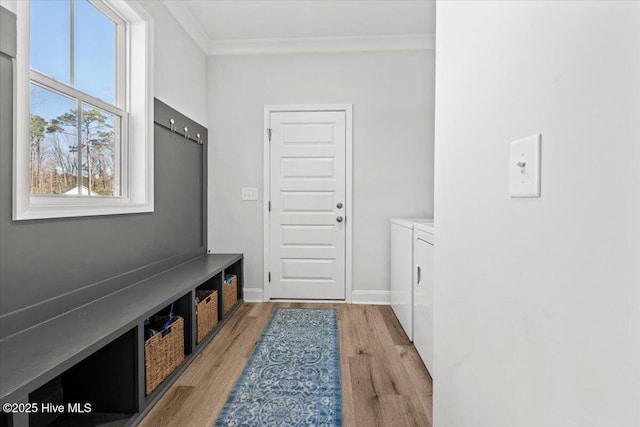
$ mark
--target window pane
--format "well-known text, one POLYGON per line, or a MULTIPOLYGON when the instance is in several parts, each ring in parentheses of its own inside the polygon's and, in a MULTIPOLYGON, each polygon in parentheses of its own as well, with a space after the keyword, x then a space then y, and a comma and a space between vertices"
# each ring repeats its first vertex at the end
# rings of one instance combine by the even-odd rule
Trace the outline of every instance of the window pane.
POLYGON ((81 127, 82 151, 82 194, 92 196, 116 196, 116 145, 115 141, 116 119, 114 115, 87 104, 83 104, 82 110, 81 127))
POLYGON ((62 82, 70 84, 70 7, 69 0, 51 0, 49 1, 31 1, 30 6, 30 54, 31 68, 62 82))
POLYGON ((95 7, 85 0, 75 0, 74 5, 74 31, 75 87, 93 96, 115 105, 115 81, 116 63, 115 59, 116 39, 116 25, 95 7))
POLYGON ((77 155, 77 101, 48 90, 35 84, 31 84, 30 148, 30 193, 35 194, 64 194, 75 189, 77 195, 78 160, 77 155))

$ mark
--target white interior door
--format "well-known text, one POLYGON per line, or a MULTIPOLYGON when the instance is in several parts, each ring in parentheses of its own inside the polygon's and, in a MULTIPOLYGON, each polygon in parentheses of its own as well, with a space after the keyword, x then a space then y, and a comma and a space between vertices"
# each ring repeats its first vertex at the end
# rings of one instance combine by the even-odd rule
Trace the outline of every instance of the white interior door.
POLYGON ((270 149, 270 192, 269 229, 270 233, 269 264, 270 279, 268 294, 271 299, 312 299, 345 300, 345 256, 346 190, 345 186, 346 120, 346 111, 276 111, 269 114, 271 134, 270 149))

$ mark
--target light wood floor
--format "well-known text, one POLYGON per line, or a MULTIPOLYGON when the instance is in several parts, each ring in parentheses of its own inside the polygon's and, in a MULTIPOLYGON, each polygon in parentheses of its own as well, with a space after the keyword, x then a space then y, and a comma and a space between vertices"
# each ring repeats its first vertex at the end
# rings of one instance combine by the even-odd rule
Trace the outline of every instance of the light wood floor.
POLYGON ((242 306, 163 397, 142 422, 140 426, 212 426, 237 380, 275 307, 330 307, 338 309, 343 416, 344 426, 409 426, 432 427, 432 380, 412 344, 408 340, 396 318, 389 306, 375 306, 336 304, 258 303, 242 306))

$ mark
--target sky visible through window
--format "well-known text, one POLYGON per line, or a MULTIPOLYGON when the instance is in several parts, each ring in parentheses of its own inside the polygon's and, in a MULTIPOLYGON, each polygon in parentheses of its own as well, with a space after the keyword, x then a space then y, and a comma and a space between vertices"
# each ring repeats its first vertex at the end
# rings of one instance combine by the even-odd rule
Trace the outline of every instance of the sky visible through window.
MULTIPOLYGON (((115 104, 115 24, 86 0, 76 0, 74 13, 75 87, 93 96, 111 104, 115 104)), ((31 34, 30 51, 31 68, 66 84, 70 84, 71 75, 70 4, 69 0, 31 0, 31 34)))
MULTIPOLYGON (((30 54, 31 68, 58 81, 71 86, 115 106, 116 92, 116 24, 86 0, 32 0, 30 15, 30 54)), ((63 194, 77 186, 78 162, 78 125, 71 120, 78 112, 78 101, 37 84, 31 83, 31 194, 63 194)), ((115 149, 115 119, 113 115, 88 104, 82 103, 83 119, 80 126, 82 145, 81 171, 82 185, 102 195, 114 195, 115 149)))

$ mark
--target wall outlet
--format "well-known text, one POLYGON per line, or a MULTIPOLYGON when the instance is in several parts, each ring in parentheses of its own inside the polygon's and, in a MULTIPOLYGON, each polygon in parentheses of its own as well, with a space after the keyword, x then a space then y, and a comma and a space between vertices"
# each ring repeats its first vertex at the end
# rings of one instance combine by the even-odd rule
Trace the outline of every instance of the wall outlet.
POLYGON ((241 200, 244 201, 257 201, 258 199, 258 189, 256 188, 242 188, 241 200))

